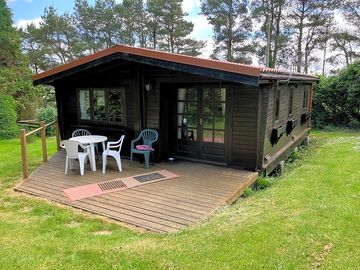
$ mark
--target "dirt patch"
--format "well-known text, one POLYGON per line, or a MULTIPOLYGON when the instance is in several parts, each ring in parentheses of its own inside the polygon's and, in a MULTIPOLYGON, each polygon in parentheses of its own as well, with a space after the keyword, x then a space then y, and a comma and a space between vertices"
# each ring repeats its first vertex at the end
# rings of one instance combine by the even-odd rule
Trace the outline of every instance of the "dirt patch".
POLYGON ((80 222, 72 221, 64 225, 70 228, 76 228, 80 226, 82 224, 80 222))
POLYGON ((316 259, 312 266, 312 269, 318 269, 321 265, 323 261, 325 261, 327 255, 330 253, 334 246, 332 243, 329 243, 324 246, 323 250, 316 259))
POLYGON ((111 235, 112 233, 112 231, 102 230, 94 232, 94 235, 98 235, 102 236, 107 235, 111 235))

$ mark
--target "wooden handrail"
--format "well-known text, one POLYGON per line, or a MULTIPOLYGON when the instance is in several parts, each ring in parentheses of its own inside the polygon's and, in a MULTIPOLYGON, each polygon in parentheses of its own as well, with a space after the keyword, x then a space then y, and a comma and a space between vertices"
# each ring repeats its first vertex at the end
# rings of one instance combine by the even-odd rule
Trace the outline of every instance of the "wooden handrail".
POLYGON ((26 138, 27 137, 37 132, 42 130, 43 128, 44 127, 40 127, 38 128, 37 128, 25 134, 26 138))
POLYGON ((43 163, 47 162, 48 160, 47 152, 46 139, 46 127, 50 126, 51 125, 55 125, 55 132, 56 138, 57 150, 60 150, 60 134, 58 122, 57 117, 56 120, 47 124, 44 123, 44 121, 40 121, 39 126, 40 124, 40 127, 33 130, 27 133, 26 133, 25 129, 21 129, 20 132, 19 139, 20 137, 21 150, 22 162, 23 178, 25 179, 29 177, 29 171, 27 154, 27 150, 26 146, 27 142, 26 138, 31 135, 35 133, 40 131, 42 147, 43 163))

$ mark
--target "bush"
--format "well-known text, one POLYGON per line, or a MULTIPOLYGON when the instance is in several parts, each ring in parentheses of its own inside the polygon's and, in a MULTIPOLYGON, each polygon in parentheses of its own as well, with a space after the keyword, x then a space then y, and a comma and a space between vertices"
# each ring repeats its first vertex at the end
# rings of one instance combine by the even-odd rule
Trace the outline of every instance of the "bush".
POLYGON ((360 120, 360 79, 359 81, 360 73, 360 60, 350 65, 345 69, 341 71, 338 75, 327 77, 321 77, 320 82, 314 89, 312 123, 315 128, 323 128, 330 125, 349 127, 351 124, 354 128, 360 120))
MULTIPOLYGON (((55 121, 57 113, 56 110, 56 108, 52 107, 47 107, 45 108, 41 108, 37 113, 37 120, 40 121, 44 121, 45 123, 46 124, 55 121)), ((53 136, 55 134, 55 130, 53 125, 49 126, 48 126, 46 130, 46 134, 49 136, 53 136)))
POLYGON ((15 103, 14 99, 10 96, 0 95, 0 139, 9 139, 18 136, 19 130, 19 129, 16 123, 17 118, 16 111, 15 103))
POLYGON ((355 129, 359 130, 360 128, 360 121, 358 120, 352 120, 349 124, 348 126, 350 127, 348 128, 355 129))
POLYGON ((242 195, 244 197, 248 197, 254 194, 255 191, 251 188, 250 187, 246 187, 242 195))
POLYGON ((259 177, 256 181, 254 185, 254 189, 257 190, 261 190, 266 188, 270 186, 271 186, 271 180, 270 182, 269 178, 261 177, 259 177))

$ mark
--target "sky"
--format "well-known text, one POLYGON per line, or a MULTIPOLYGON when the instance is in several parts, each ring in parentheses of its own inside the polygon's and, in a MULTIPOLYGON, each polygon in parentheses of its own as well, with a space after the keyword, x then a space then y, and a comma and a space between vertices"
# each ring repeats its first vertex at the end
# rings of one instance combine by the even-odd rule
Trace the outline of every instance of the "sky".
MULTIPOLYGON (((18 27, 23 27, 32 22, 38 24, 41 20, 41 15, 43 14, 45 7, 52 5, 56 8, 59 14, 62 14, 66 12, 72 12, 74 5, 74 0, 7 0, 9 6, 13 13, 13 17, 14 25, 18 27)), ((183 11, 189 14, 186 19, 194 23, 194 29, 191 35, 194 38, 207 41, 207 46, 203 50, 202 57, 209 57, 212 51, 212 32, 211 27, 204 16, 199 14, 200 12, 200 0, 183 0, 183 11)), ((89 0, 90 4, 94 2, 94 0, 89 0)))

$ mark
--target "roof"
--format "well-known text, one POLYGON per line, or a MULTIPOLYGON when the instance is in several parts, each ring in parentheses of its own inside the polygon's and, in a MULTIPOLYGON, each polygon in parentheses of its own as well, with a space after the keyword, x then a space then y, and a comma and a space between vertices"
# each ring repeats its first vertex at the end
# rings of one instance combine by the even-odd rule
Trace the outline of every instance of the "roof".
MULTIPOLYGON (((183 66, 206 69, 212 71, 218 71, 224 73, 228 73, 236 75, 246 76, 257 79, 257 84, 259 79, 273 79, 285 77, 287 79, 291 76, 295 76, 304 80, 318 81, 318 77, 299 73, 291 73, 287 71, 278 69, 267 68, 250 65, 229 62, 202 58, 159 51, 143 48, 134 47, 123 45, 116 45, 114 46, 87 56, 85 56, 73 61, 56 67, 35 75, 32 77, 34 84, 48 83, 54 80, 54 76, 74 69, 81 66, 112 55, 119 55, 125 57, 133 56, 134 57, 142 57, 150 60, 145 62, 148 64, 152 64, 151 60, 158 60, 165 62, 170 62, 175 64, 179 64, 183 66)), ((230 77, 223 74, 220 76, 225 79, 230 77)))

